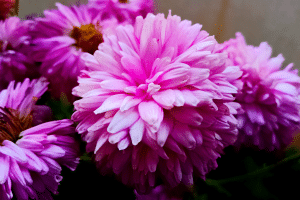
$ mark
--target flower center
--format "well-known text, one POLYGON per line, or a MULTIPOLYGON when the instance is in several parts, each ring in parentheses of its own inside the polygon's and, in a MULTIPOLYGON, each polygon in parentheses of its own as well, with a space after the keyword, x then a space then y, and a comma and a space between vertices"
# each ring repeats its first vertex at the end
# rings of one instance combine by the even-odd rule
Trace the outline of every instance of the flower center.
POLYGON ((31 127, 32 127, 32 119, 33 121, 32 115, 25 116, 21 117, 19 111, 9 108, 4 108, 0 107, 0 144, 1 146, 4 140, 9 140, 13 142, 15 142, 20 138, 19 136, 21 132, 31 127))
POLYGON ((129 0, 119 0, 119 3, 129 3, 129 0))
POLYGON ((104 41, 101 32, 96 29, 95 25, 91 24, 87 24, 89 25, 82 25, 79 27, 74 27, 69 36, 76 40, 76 43, 73 45, 75 46, 82 49, 82 51, 87 52, 91 54, 94 54, 95 51, 98 50, 98 45, 104 41))

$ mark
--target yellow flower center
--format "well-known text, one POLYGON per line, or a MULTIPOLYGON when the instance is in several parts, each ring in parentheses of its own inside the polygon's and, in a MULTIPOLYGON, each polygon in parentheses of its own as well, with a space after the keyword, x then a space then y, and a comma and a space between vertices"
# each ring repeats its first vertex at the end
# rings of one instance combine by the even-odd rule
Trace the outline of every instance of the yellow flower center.
POLYGON ((119 0, 119 3, 129 3, 129 0, 119 0))
POLYGON ((11 140, 9 141, 16 142, 19 138, 20 140, 20 136, 19 136, 21 132, 32 127, 32 123, 33 119, 31 113, 27 116, 20 116, 20 114, 17 110, 9 108, 1 108, 0 106, 0 145, 2 145, 3 141, 6 140, 11 140))
POLYGON ((98 45, 104 41, 101 32, 96 29, 95 25, 91 24, 87 24, 89 25, 82 25, 79 27, 74 27, 69 36, 76 40, 76 43, 73 45, 76 46, 78 48, 82 49, 82 51, 92 54, 97 50, 98 50, 98 45))

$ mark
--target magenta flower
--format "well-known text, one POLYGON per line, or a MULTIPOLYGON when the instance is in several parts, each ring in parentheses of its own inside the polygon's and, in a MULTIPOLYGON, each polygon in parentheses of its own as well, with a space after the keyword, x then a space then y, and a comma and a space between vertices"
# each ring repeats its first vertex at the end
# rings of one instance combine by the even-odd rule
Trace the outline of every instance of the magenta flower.
POLYGON ((112 19, 104 21, 100 21, 98 13, 94 12, 85 5, 78 7, 77 6, 67 7, 59 3, 57 3, 58 10, 48 10, 44 12, 45 18, 36 18, 36 23, 32 33, 35 38, 34 40, 35 48, 32 55, 36 61, 41 62, 41 74, 47 78, 50 83, 49 87, 52 95, 56 98, 60 98, 63 92, 68 97, 69 101, 75 100, 71 93, 73 87, 77 86, 77 77, 81 69, 84 69, 84 65, 83 61, 80 57, 83 52, 95 53, 93 52, 98 49, 98 45, 103 41, 103 34, 111 34, 113 29, 118 23, 116 19, 112 19))
POLYGON ((153 13, 154 9, 154 7, 153 0, 89 0, 88 6, 92 8, 96 11, 100 13, 101 13, 101 19, 103 20, 113 18, 117 18, 119 22, 122 22, 127 21, 131 23, 133 23, 134 22, 136 17, 140 15, 144 16, 145 18, 148 13, 153 13))
POLYGON ((30 49, 31 38, 29 34, 30 21, 20 21, 20 19, 16 17, 10 17, 4 21, 0 21, 0 78, 1 76, 0 85, 0 91, 8 86, 9 82, 13 80, 19 81, 23 81, 26 77, 33 78, 38 77, 37 68, 33 61, 29 55, 30 49))
POLYGON ((300 119, 299 111, 300 107, 300 101, 299 97, 300 87, 300 78, 297 70, 292 70, 293 64, 289 64, 284 70, 280 69, 284 60, 281 54, 274 58, 270 58, 272 51, 271 47, 264 41, 257 47, 247 45, 242 33, 236 33, 236 39, 232 39, 219 46, 219 52, 228 52, 227 66, 234 65, 239 66, 243 72, 241 80, 242 84, 239 87, 239 91, 236 97, 236 102, 240 103, 243 110, 237 114, 239 133, 238 139, 235 144, 238 148, 243 144, 247 146, 253 145, 257 146, 261 149, 265 149, 271 151, 275 149, 281 149, 287 146, 292 140, 293 133, 299 125, 300 119))
POLYGON ((80 85, 74 88, 73 94, 84 98, 73 103, 77 111, 71 116, 73 120, 79 122, 77 129, 87 143, 87 151, 95 152, 95 158, 102 173, 112 171, 120 177, 125 185, 135 185, 138 192, 144 192, 149 186, 154 187, 156 179, 160 173, 168 185, 175 186, 182 182, 188 185, 193 183, 193 174, 203 178, 212 169, 217 167, 217 160, 224 147, 235 142, 237 133, 236 120, 232 115, 236 113, 237 103, 232 103, 237 88, 229 83, 227 78, 236 79, 241 75, 237 67, 225 67, 226 53, 214 53, 216 40, 205 31, 201 31, 201 25, 197 24, 192 26, 190 21, 181 21, 180 17, 169 15, 166 20, 163 14, 156 15, 148 14, 146 18, 137 17, 135 25, 120 26, 116 28, 116 34, 104 38, 104 43, 99 45, 99 50, 92 55, 86 53, 84 58, 90 71, 83 70, 78 81, 80 85))
POLYGON ((62 178, 60 175, 62 164, 74 171, 79 161, 78 154, 78 146, 74 138, 75 133, 75 129, 71 120, 62 120, 42 123, 44 119, 37 119, 40 115, 33 115, 34 105, 37 100, 47 89, 48 83, 43 78, 29 82, 28 78, 22 83, 14 84, 14 81, 9 84, 8 88, 0 92, 0 199, 5 200, 12 199, 14 195, 17 199, 52 199, 51 193, 56 194, 59 183, 62 178))

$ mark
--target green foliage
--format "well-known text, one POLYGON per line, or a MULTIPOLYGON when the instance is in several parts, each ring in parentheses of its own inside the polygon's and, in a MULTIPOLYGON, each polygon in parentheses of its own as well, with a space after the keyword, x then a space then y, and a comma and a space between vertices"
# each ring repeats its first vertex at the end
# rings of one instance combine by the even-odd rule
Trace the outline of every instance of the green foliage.
POLYGON ((56 120, 66 119, 70 119, 72 114, 73 114, 74 108, 73 104, 69 102, 67 98, 66 99, 66 95, 62 95, 60 99, 61 100, 56 100, 52 98, 49 98, 49 99, 45 104, 51 108, 54 116, 56 120))

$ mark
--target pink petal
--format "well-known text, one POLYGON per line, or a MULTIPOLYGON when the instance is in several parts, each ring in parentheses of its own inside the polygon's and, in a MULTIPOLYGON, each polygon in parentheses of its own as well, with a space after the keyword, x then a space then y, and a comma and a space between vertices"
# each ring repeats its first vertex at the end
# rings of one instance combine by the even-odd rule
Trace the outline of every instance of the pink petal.
POLYGON ((120 151, 126 149, 128 147, 130 143, 130 139, 127 137, 126 137, 120 141, 117 146, 120 151))
POLYGON ((171 111, 170 109, 171 114, 175 117, 175 119, 183 123, 195 126, 199 126, 201 123, 203 119, 203 118, 200 114, 195 108, 189 107, 174 107, 171 111))
POLYGON ((157 131, 163 119, 163 111, 161 107, 153 101, 149 101, 145 102, 141 102, 138 107, 139 113, 142 119, 149 125, 153 127, 157 131))
POLYGON ((164 108, 166 109, 170 109, 172 108, 174 103, 176 99, 175 92, 173 90, 169 89, 167 90, 157 92, 154 94, 152 96, 155 101, 164 108))
POLYGON ((178 106, 183 106, 185 102, 185 99, 182 92, 176 89, 173 90, 175 94, 175 100, 174 105, 180 107, 178 106))
POLYGON ((246 111, 248 116, 252 123, 258 123, 260 125, 264 125, 265 123, 264 117, 261 109, 260 109, 259 105, 253 104, 244 104, 245 111, 246 111))
POLYGON ((129 131, 131 139, 133 145, 136 145, 142 140, 145 128, 144 123, 145 122, 141 119, 140 119, 137 121, 131 126, 129 131))
POLYGON ((139 116, 139 114, 135 107, 125 111, 118 111, 114 116, 112 120, 107 129, 108 132, 111 133, 116 133, 129 127, 135 122, 138 120, 139 116))
POLYGON ((115 144, 119 142, 121 140, 127 135, 127 131, 123 131, 125 130, 121 131, 112 135, 109 136, 108 140, 111 144, 115 144))
POLYGON ((16 160, 12 159, 11 160, 10 165, 11 163, 10 170, 10 174, 13 175, 14 179, 15 179, 21 184, 24 186, 26 185, 26 183, 22 173, 18 164, 16 160))
POLYGON ((130 74, 135 76, 131 76, 136 80, 140 80, 138 81, 144 80, 146 79, 146 75, 144 70, 143 68, 140 60, 135 58, 136 57, 129 56, 127 55, 126 57, 122 57, 121 62, 123 66, 123 68, 130 74))
POLYGON ((10 165, 10 157, 6 155, 1 155, 0 153, 0 185, 5 183, 8 177, 10 165))
POLYGON ((117 61, 110 55, 100 51, 95 51, 94 56, 97 61, 98 61, 98 65, 100 65, 102 71, 108 72, 114 75, 119 76, 122 72, 121 67, 117 61))
POLYGON ((169 119, 165 118, 162 122, 159 129, 157 133, 157 140, 158 146, 159 144, 162 148, 163 147, 167 139, 169 134, 173 127, 173 121, 169 119))
POLYGON ((110 80, 106 80, 101 82, 100 85, 102 88, 111 90, 113 92, 123 92, 125 87, 126 87, 130 86, 127 81, 116 79, 112 79, 110 80))
POLYGON ((196 141, 191 132, 187 124, 179 123, 175 124, 175 125, 171 134, 172 136, 176 141, 184 146, 189 149, 194 149, 196 146, 196 141))
POLYGON ((102 133, 102 134, 99 138, 96 145, 94 152, 95 155, 97 152, 103 145, 107 140, 108 138, 108 134, 106 133, 102 133))
POLYGON ((65 154, 65 150, 62 148, 58 146, 54 145, 50 145, 46 148, 45 149, 45 150, 40 153, 41 155, 50 157, 51 158, 60 158, 64 156, 65 154))
POLYGON ((186 90, 182 90, 181 92, 185 100, 185 104, 188 105, 193 106, 193 107, 197 106, 200 101, 193 93, 192 91, 186 90))
POLYGON ((108 111, 113 110, 119 108, 122 104, 123 100, 128 96, 125 94, 118 94, 111 96, 106 99, 99 108, 94 111, 95 114, 99 114, 108 111))
POLYGON ((141 102, 142 102, 143 98, 141 98, 133 96, 127 96, 123 101, 120 107, 120 109, 122 112, 131 108, 137 105, 141 102))
POLYGON ((296 87, 288 83, 278 83, 275 87, 274 89, 281 92, 291 95, 295 96, 298 95, 298 91, 297 91, 296 87))

